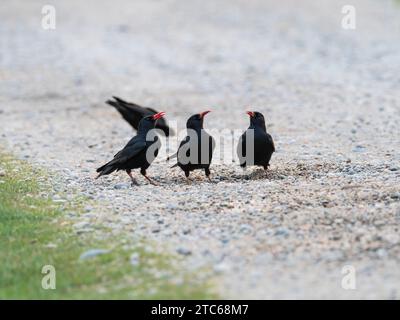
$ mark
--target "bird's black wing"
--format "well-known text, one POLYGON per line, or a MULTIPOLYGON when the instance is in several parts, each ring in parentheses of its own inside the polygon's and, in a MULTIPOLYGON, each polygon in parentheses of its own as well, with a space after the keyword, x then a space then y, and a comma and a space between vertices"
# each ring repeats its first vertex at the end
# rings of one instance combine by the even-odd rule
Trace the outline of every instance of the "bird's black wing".
POLYGON ((128 108, 134 111, 143 116, 149 115, 150 114, 154 114, 158 112, 154 110, 154 109, 143 107, 137 104, 130 102, 128 102, 122 99, 115 96, 112 97, 119 103, 119 104, 128 108))
MULTIPOLYGON (((119 111, 122 116, 133 128, 137 130, 139 123, 142 118, 146 116, 151 115, 158 113, 155 109, 148 107, 143 107, 137 104, 130 102, 124 100, 113 95, 114 100, 109 100, 105 102, 114 107, 119 111)), ((165 119, 163 117, 157 121, 156 127, 164 132, 166 136, 173 135, 174 131, 169 127, 165 119)))
POLYGON ((212 159, 212 158, 214 150, 215 150, 216 143, 214 138, 210 135, 207 133, 206 132, 207 136, 208 144, 209 148, 207 149, 209 149, 208 154, 209 158, 208 160, 210 164, 212 159))
POLYGON ((237 155, 239 159, 239 163, 241 166, 246 164, 246 132, 244 132, 240 138, 237 146, 237 155))
POLYGON ((274 142, 271 135, 267 133, 267 138, 268 142, 272 147, 272 152, 275 152, 275 147, 274 142))
POLYGON ((118 159, 123 162, 135 156, 139 153, 146 148, 146 141, 137 138, 137 136, 136 136, 129 141, 127 145, 114 156, 114 160, 118 159))
POLYGON ((127 148, 137 143, 139 143, 140 146, 140 143, 141 137, 140 137, 136 135, 137 136, 135 136, 129 140, 127 144, 125 145, 123 149, 122 149, 116 154, 113 156, 115 157, 122 151, 127 148))
POLYGON ((150 114, 155 114, 159 112, 154 109, 149 107, 145 107, 145 108, 148 112, 150 114))
MULTIPOLYGON (((143 107, 137 104, 130 102, 125 101, 119 98, 114 96, 113 98, 117 101, 119 105, 126 109, 127 116, 131 118, 132 121, 134 116, 135 117, 134 121, 138 123, 144 117, 148 115, 153 115, 159 112, 151 107, 143 107)), ((174 131, 170 128, 164 118, 158 119, 155 127, 163 131, 166 136, 173 135, 174 131)), ((137 124, 135 128, 137 130, 137 124)))
POLYGON ((120 151, 114 156, 113 160, 110 161, 96 170, 96 171, 100 173, 97 178, 103 175, 108 174, 116 170, 127 161, 136 156, 142 151, 146 149, 146 142, 142 140, 138 140, 134 143, 128 144, 120 151))
POLYGON ((113 100, 107 100, 106 103, 116 108, 116 109, 122 116, 133 128, 137 130, 140 121, 143 117, 153 113, 145 108, 133 103, 127 102, 119 98, 114 96, 115 101, 113 100))
MULTIPOLYGON (((180 142, 180 144, 177 151, 173 154, 172 155, 167 157, 167 161, 171 160, 169 159, 177 158, 180 150, 182 146, 189 142, 191 137, 187 136, 180 142)), ((177 164, 173 165, 175 166, 171 166, 173 167, 177 166, 177 164)), ((178 161, 179 163, 179 158, 178 161)))
POLYGON ((216 145, 215 139, 210 135, 209 134, 210 139, 210 143, 211 153, 213 153, 215 149, 216 145))

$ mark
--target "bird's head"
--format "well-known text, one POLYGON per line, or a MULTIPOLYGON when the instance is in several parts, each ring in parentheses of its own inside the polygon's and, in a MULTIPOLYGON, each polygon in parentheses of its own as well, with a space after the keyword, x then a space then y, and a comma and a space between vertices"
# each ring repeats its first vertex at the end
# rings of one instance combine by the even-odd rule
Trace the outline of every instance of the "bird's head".
POLYGON ((192 129, 199 129, 203 128, 203 123, 205 115, 211 112, 212 111, 205 111, 198 114, 192 115, 187 121, 186 127, 192 129))
POLYGON ((141 119, 139 123, 138 133, 140 131, 147 131, 154 128, 156 123, 158 119, 162 118, 165 114, 165 112, 158 112, 158 113, 151 115, 146 116, 141 119))
POLYGON ((260 112, 254 111, 246 111, 250 118, 250 125, 252 126, 256 126, 264 128, 265 131, 265 120, 264 116, 260 112))

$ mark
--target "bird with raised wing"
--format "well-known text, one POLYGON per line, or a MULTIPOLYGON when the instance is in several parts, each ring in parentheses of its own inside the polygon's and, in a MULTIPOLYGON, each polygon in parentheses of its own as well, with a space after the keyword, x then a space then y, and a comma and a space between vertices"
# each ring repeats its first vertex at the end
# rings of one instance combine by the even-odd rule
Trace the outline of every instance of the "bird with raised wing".
MULTIPOLYGON (((136 130, 138 130, 140 120, 146 116, 151 115, 158 113, 155 109, 147 107, 143 107, 134 103, 128 102, 114 96, 114 100, 107 100, 106 103, 114 107, 129 124, 136 130)), ((161 118, 156 124, 156 128, 162 130, 166 136, 174 135, 174 131, 169 127, 165 119, 161 118)))

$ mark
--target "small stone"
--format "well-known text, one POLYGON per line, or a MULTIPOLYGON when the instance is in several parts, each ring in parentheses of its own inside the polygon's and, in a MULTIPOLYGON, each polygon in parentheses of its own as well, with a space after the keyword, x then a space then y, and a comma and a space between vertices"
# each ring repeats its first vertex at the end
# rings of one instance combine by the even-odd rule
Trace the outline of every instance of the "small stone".
POLYGON ((230 241, 228 237, 224 237, 220 239, 221 243, 225 244, 224 245, 229 243, 229 241, 230 241))
POLYGON ((180 208, 176 205, 172 204, 167 204, 166 207, 166 209, 171 210, 176 210, 180 208))
POLYGON ((351 150, 354 152, 359 153, 364 152, 366 148, 364 146, 358 145, 356 147, 351 150))
POLYGON ((370 192, 363 190, 359 192, 358 191, 358 196, 360 199, 365 201, 370 199, 372 196, 370 192))
POLYGON ((67 200, 59 198, 53 198, 53 202, 58 203, 63 203, 67 202, 67 200))
POLYGON ((355 174, 355 170, 351 168, 350 167, 347 171, 347 174, 350 175, 354 175, 355 174))
POLYGON ((50 244, 46 244, 45 247, 48 248, 57 248, 57 245, 52 243, 48 243, 50 244))
POLYGON ((251 226, 247 224, 242 224, 240 227, 240 232, 244 234, 250 234, 253 230, 252 226, 251 226))
POLYGON ((0 170, 0 177, 4 177, 6 174, 5 170, 1 169, 0 170))
POLYGON ((140 257, 139 253, 133 253, 130 257, 130 264, 133 266, 138 266, 140 262, 140 257))
POLYGON ((384 240, 388 242, 393 245, 395 245, 399 243, 400 241, 400 236, 398 234, 392 233, 390 234, 386 234, 383 236, 384 240))
POLYGON ((85 252, 80 255, 79 260, 84 260, 92 258, 97 256, 100 255, 106 254, 110 252, 110 250, 102 249, 91 249, 85 252))
POLYGON ((397 199, 395 200, 400 199, 400 192, 395 192, 390 195, 390 197, 393 199, 397 199))
POLYGON ((385 226, 386 224, 385 220, 376 220, 374 221, 373 222, 374 226, 379 227, 385 226))
POLYGON ((323 207, 327 208, 331 208, 334 207, 334 203, 330 201, 323 201, 322 203, 323 207))
POLYGON ((73 225, 73 228, 77 229, 81 229, 89 227, 91 225, 87 222, 83 221, 84 222, 79 222, 73 225))
POLYGON ((280 237, 288 237, 289 235, 289 230, 285 228, 281 227, 276 230, 274 235, 280 237))
POLYGON ((214 269, 213 267, 215 273, 220 274, 226 272, 230 270, 229 266, 225 263, 220 263, 216 265, 215 264, 214 269))
POLYGON ((381 248, 379 249, 378 249, 376 253, 377 253, 378 257, 383 258, 387 256, 387 251, 385 249, 381 248))
POLYGON ((115 185, 114 184, 114 189, 120 190, 124 189, 128 189, 129 187, 129 185, 125 183, 119 183, 115 185))
POLYGON ((178 247, 180 248, 177 248, 176 252, 181 255, 186 256, 190 255, 192 254, 191 250, 188 249, 183 247, 178 247))
POLYGON ((88 233, 93 232, 93 228, 83 228, 78 230, 75 232, 79 235, 84 233, 88 233))

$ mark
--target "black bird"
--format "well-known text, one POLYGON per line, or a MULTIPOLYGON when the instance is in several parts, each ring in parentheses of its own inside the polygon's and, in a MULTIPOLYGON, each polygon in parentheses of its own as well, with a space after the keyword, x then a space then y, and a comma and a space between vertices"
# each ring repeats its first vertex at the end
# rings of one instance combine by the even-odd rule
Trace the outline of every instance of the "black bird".
POLYGON ((212 136, 211 136, 204 130, 203 126, 204 116, 211 111, 207 111, 193 115, 188 119, 186 124, 187 130, 187 135, 184 140, 181 141, 178 151, 166 160, 177 157, 177 163, 170 168, 178 166, 184 171, 186 178, 188 178, 191 171, 198 169, 204 169, 206 177, 211 181, 210 176, 210 167, 212 156, 215 146, 215 142, 212 136))
POLYGON ((240 166, 244 168, 249 165, 262 166, 266 170, 268 169, 270 160, 275 148, 272 137, 267 133, 266 129, 264 116, 259 112, 248 111, 247 113, 250 117, 250 125, 249 127, 240 138, 237 148, 237 154, 240 162, 240 166), (245 150, 247 146, 249 150, 245 150))
POLYGON ((130 177, 132 182, 132 186, 137 184, 136 180, 133 177, 131 171, 133 169, 140 168, 140 172, 151 184, 156 185, 146 174, 146 170, 157 156, 161 144, 160 140, 156 134, 149 131, 155 128, 157 120, 163 117, 165 113, 164 112, 160 112, 153 115, 145 116, 139 123, 137 135, 131 139, 125 147, 114 156, 114 159, 97 169, 98 175, 96 179, 104 175, 107 175, 115 171, 125 170, 130 177))
MULTIPOLYGON (((133 128, 137 130, 140 120, 144 117, 148 115, 155 115, 158 111, 148 107, 143 107, 138 105, 134 103, 127 102, 117 97, 113 96, 114 100, 107 100, 106 103, 114 107, 122 116, 133 128)), ((173 131, 168 125, 165 119, 159 119, 156 125, 156 128, 162 130, 166 136, 174 135, 173 131)))

